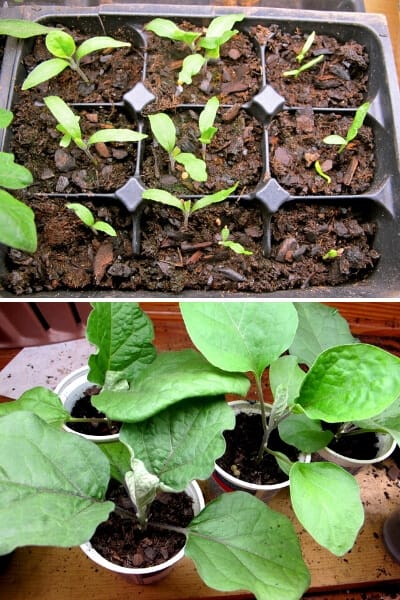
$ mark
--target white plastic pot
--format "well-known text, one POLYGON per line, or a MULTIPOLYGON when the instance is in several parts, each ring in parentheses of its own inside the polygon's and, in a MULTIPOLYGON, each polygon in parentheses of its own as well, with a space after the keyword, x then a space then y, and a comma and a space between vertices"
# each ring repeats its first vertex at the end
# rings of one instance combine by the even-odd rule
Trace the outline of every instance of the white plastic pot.
MULTIPOLYGON (((84 394, 87 389, 93 385, 87 378, 89 369, 87 365, 72 372, 60 381, 54 391, 58 394, 66 410, 71 413, 75 404, 84 394)), ((110 442, 118 440, 120 434, 101 435, 103 436, 90 435, 78 432, 65 425, 64 424, 64 429, 70 432, 95 442, 110 442)))
MULTIPOLYGON (((152 567, 144 568, 131 568, 120 566, 109 561, 99 554, 93 547, 90 541, 80 546, 87 557, 102 567, 126 577, 131 583, 143 585, 153 584, 168 575, 171 570, 184 556, 184 547, 173 557, 161 564, 152 567)), ((184 491, 193 499, 193 509, 195 517, 205 506, 204 498, 198 483, 193 480, 184 491)))
MULTIPOLYGON (((230 492, 238 490, 246 491, 251 493, 266 503, 277 493, 290 485, 289 478, 282 482, 275 484, 269 484, 265 485, 250 483, 235 477, 223 469, 215 462, 214 471, 209 481, 209 489, 210 493, 213 497, 225 492, 230 492)), ((260 414, 260 409, 257 403, 250 403, 245 400, 237 400, 229 403, 236 415, 241 412, 249 414, 260 414)), ((300 453, 299 456, 299 462, 311 462, 311 455, 300 453)), ((265 408, 269 411, 268 404, 265 408)))
POLYGON ((318 455, 323 459, 327 461, 332 462, 344 468, 350 473, 355 474, 363 467, 384 461, 386 459, 392 454, 396 447, 396 443, 390 434, 383 433, 375 433, 378 439, 378 443, 376 457, 371 459, 365 460, 356 459, 347 457, 336 452, 327 447, 324 448, 318 451, 318 455))

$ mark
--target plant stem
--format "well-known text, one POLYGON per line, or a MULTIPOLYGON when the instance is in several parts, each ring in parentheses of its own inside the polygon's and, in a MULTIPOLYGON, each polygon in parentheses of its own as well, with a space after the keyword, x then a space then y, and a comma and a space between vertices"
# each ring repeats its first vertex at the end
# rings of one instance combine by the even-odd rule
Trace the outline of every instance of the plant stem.
POLYGON ((91 424, 96 423, 103 423, 110 422, 108 418, 107 417, 91 418, 81 417, 83 418, 72 417, 70 418, 69 418, 67 422, 80 423, 87 423, 91 424))
POLYGON ((87 84, 91 83, 90 82, 88 78, 84 72, 81 69, 76 61, 71 58, 70 61, 71 68, 76 71, 83 81, 87 84))
POLYGON ((264 452, 264 448, 268 441, 270 433, 267 422, 267 418, 264 400, 262 388, 262 381, 261 376, 255 375, 255 379, 257 391, 258 399, 260 407, 263 431, 263 435, 257 457, 257 462, 261 462, 264 452))

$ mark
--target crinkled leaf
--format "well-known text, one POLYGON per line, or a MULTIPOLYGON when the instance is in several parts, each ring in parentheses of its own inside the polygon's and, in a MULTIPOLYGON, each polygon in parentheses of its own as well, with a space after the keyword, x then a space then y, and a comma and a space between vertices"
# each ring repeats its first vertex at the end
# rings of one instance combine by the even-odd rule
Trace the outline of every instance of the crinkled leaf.
POLYGON ((81 44, 77 50, 75 55, 78 62, 85 56, 99 50, 110 48, 129 47, 131 44, 128 42, 119 41, 109 36, 96 36, 86 40, 81 44))
POLYGON ((149 120, 151 129, 154 136, 163 149, 169 153, 170 153, 174 150, 176 143, 176 133, 175 126, 171 118, 166 113, 156 113, 158 114, 149 115, 149 120))
POLYGON ((257 498, 244 492, 234 492, 229 494, 223 494, 209 504, 192 521, 187 529, 188 533, 185 554, 193 560, 200 575, 207 585, 220 591, 248 590, 259 600, 299 600, 310 584, 310 575, 302 557, 299 542, 292 524, 286 516, 274 511, 257 498))
POLYGON ((220 202, 226 199, 236 190, 238 183, 237 183, 227 189, 219 190, 219 191, 199 199, 194 202, 191 212, 195 212, 206 207, 220 202))
POLYGON ((181 302, 180 307, 188 334, 196 346, 211 363, 222 369, 229 371, 252 372, 260 375, 266 367, 279 357, 292 343, 296 331, 298 320, 297 313, 292 303, 288 302, 279 303, 247 302, 181 302))
POLYGON ((46 46, 50 53, 54 55, 55 57, 69 60, 75 53, 76 47, 73 37, 69 34, 61 30, 49 32, 46 38, 46 46))
POLYGON ((69 420, 70 416, 69 412, 65 410, 61 401, 57 394, 44 387, 39 386, 30 389, 21 395, 19 399, 14 401, 0 404, 0 417, 9 414, 21 411, 29 411, 36 414, 43 420, 49 424, 58 428, 67 421, 69 420))
POLYGON ((135 130, 120 128, 122 129, 103 129, 96 132, 89 137, 86 144, 91 145, 100 142, 106 143, 109 142, 119 142, 123 143, 128 142, 137 142, 146 138, 148 135, 133 131, 135 130))
POLYGON ((5 35, 23 39, 39 35, 46 34, 52 30, 53 28, 48 27, 36 22, 22 19, 0 19, 0 35, 5 35))
MULTIPOLYGON (((158 355, 154 362, 144 368, 135 380, 130 391, 122 392, 103 391, 91 400, 97 409, 105 412, 110 419, 128 422, 139 422, 150 417, 171 405, 188 398, 211 396, 229 393, 243 395, 247 393, 250 384, 249 380, 245 375, 238 373, 228 373, 220 370, 206 361, 202 355, 191 349, 177 352, 165 352, 158 355)), ((199 401, 199 409, 203 405, 199 401)))
POLYGON ((122 483, 125 481, 125 475, 131 468, 131 456, 127 447, 119 441, 113 442, 101 442, 97 444, 109 461, 110 465, 110 477, 122 483))
POLYGON ((176 161, 184 166, 185 170, 194 181, 206 181, 208 176, 207 175, 206 164, 203 160, 198 158, 190 153, 186 153, 180 152, 176 157, 176 161))
POLYGON ((291 414, 282 421, 279 425, 279 433, 282 440, 291 445, 304 452, 310 453, 315 452, 328 445, 335 435, 330 430, 323 430, 320 422, 311 420, 305 414, 291 414))
POLYGON ((286 355, 280 357, 270 365, 269 376, 270 386, 274 397, 275 397, 278 386, 282 384, 286 386, 288 395, 287 400, 288 406, 292 406, 299 393, 302 382, 305 376, 305 372, 300 368, 297 361, 297 357, 286 355))
POLYGON ((69 66, 69 62, 64 59, 58 58, 52 58, 41 63, 31 71, 22 84, 22 90, 26 90, 36 86, 58 75, 69 66))
POLYGON ((126 473, 125 478, 126 486, 130 497, 136 509, 136 515, 140 524, 143 526, 146 524, 148 516, 148 509, 159 491, 170 491, 169 489, 165 489, 157 476, 147 470, 144 464, 140 459, 132 458, 131 463, 131 470, 126 473))
POLYGON ((34 213, 31 208, 15 198, 4 190, 0 190, 0 242, 6 245, 23 251, 32 253, 36 251, 37 245, 37 237, 36 228, 34 220, 34 213))
POLYGON ((370 419, 356 422, 357 426, 363 429, 374 431, 388 432, 395 440, 399 446, 400 444, 400 396, 391 405, 378 415, 370 419))
POLYGON ((335 555, 342 556, 351 549, 364 522, 364 511, 360 496, 360 491, 356 479, 349 473, 340 467, 330 462, 300 463, 296 462, 290 472, 290 492, 292 505, 295 513, 300 522, 312 537, 322 546, 327 548, 335 555))
POLYGON ((225 447, 223 431, 233 429, 235 422, 234 414, 223 396, 214 397, 190 399, 168 408, 142 423, 123 424, 119 438, 133 450, 135 457, 142 459, 148 471, 156 475, 162 483, 177 491, 182 491, 192 479, 205 479, 211 475, 215 460, 224 453, 225 447))
POLYGON ((377 347, 366 344, 352 344, 343 346, 337 346, 324 351, 316 360, 304 378, 299 396, 296 401, 311 419, 320 419, 330 422, 339 422, 354 421, 370 418, 377 415, 394 402, 400 394, 400 358, 393 355, 377 347))
POLYGON ((182 83, 189 85, 192 83, 192 78, 200 72, 202 68, 206 61, 205 57, 200 54, 195 53, 187 56, 183 61, 181 70, 178 75, 178 82, 181 86, 182 83))
POLYGON ((351 334, 348 323, 341 315, 337 309, 318 303, 312 302, 294 303, 299 317, 299 324, 296 335, 290 348, 290 353, 298 358, 298 362, 306 364, 310 367, 318 355, 323 351, 331 347, 340 345, 356 343, 357 339, 351 334))
POLYGON ((108 381, 113 381, 113 385, 117 386, 119 381, 134 381, 141 371, 146 368, 155 359, 156 350, 153 344, 154 332, 151 320, 141 308, 137 302, 93 302, 93 308, 88 319, 86 333, 87 339, 98 348, 98 352, 89 357, 89 372, 88 377, 91 382, 104 386, 108 381))
POLYGON ((155 201, 167 205, 172 206, 179 209, 183 211, 184 207, 183 201, 170 193, 164 190, 156 188, 151 188, 143 191, 142 196, 143 199, 155 201))
POLYGON ((2 108, 0 108, 0 128, 6 128, 10 125, 12 121, 14 116, 12 111, 2 108))
POLYGON ((0 152, 0 186, 10 189, 22 189, 32 184, 33 180, 32 174, 27 168, 14 162, 14 154, 5 152, 0 152))
POLYGON ((109 466, 106 458, 96 445, 78 436, 54 429, 32 413, 20 412, 0 418, 0 529, 2 533, 0 541, 0 555, 10 552, 17 547, 28 545, 41 545, 69 547, 79 545, 90 539, 99 523, 106 520, 113 507, 113 503, 103 501, 109 478, 109 466))

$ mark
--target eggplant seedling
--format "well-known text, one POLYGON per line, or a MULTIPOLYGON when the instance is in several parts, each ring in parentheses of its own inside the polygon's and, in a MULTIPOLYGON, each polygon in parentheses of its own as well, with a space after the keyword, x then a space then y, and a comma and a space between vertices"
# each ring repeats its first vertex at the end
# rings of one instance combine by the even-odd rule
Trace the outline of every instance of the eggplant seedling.
POLYGON ((283 76, 286 77, 294 76, 296 78, 303 72, 313 67, 318 64, 324 60, 324 56, 321 54, 314 58, 303 64, 297 69, 286 71, 283 72, 283 76))
POLYGON ((227 189, 222 190, 194 201, 181 199, 164 190, 156 188, 152 188, 145 190, 142 194, 142 198, 146 200, 151 200, 156 202, 174 207, 182 211, 184 216, 183 229, 187 229, 189 217, 195 212, 201 209, 224 200, 235 191, 238 184, 237 183, 227 189))
POLYGON ((239 243, 229 240, 230 230, 226 225, 221 231, 221 239, 218 244, 224 247, 226 247, 238 254, 247 255, 252 255, 253 252, 247 250, 239 243))
POLYGON ((337 134, 333 134, 325 137, 322 141, 326 144, 333 145, 340 145, 338 152, 339 154, 345 150, 348 145, 358 134, 358 132, 361 127, 368 112, 371 103, 367 101, 358 108, 356 112, 352 122, 348 130, 345 138, 337 134))
POLYGON ((67 203, 66 207, 72 210, 81 221, 88 227, 97 235, 97 231, 101 231, 112 237, 116 237, 117 233, 113 227, 107 223, 103 221, 96 221, 92 212, 86 207, 80 203, 67 203))
POLYGON ((301 64, 302 63, 315 40, 315 31, 313 31, 307 38, 300 52, 297 54, 296 59, 299 64, 301 64))
MULTIPOLYGON (((32 173, 25 167, 15 163, 13 153, 0 152, 0 242, 10 247, 27 252, 35 252, 37 245, 37 235, 34 220, 34 213, 28 206, 9 193, 6 189, 16 190, 25 188, 33 183, 32 173)), ((4 109, 0 109, 0 128, 5 129, 11 124, 14 115, 11 111, 4 109)))
POLYGON ((60 142, 60 146, 64 148, 68 147, 72 141, 84 152, 96 167, 98 162, 88 148, 92 145, 100 142, 104 143, 111 142, 137 142, 147 137, 147 135, 126 128, 116 129, 103 129, 94 133, 86 140, 84 140, 79 123, 80 117, 76 115, 66 103, 59 96, 49 96, 43 99, 46 105, 54 117, 58 122, 56 128, 63 136, 60 142))
POLYGON ((111 48, 126 47, 132 44, 116 40, 108 36, 99 36, 87 39, 77 48, 73 37, 69 34, 61 30, 52 30, 46 36, 45 41, 47 49, 55 57, 41 63, 31 71, 25 80, 22 85, 22 90, 26 90, 36 86, 58 75, 68 67, 77 72, 81 78, 86 84, 90 81, 80 67, 81 60, 86 56, 96 51, 111 48))
POLYGON ((325 179, 329 186, 330 183, 331 185, 331 178, 328 174, 324 172, 319 161, 317 159, 314 163, 314 167, 317 174, 319 175, 324 179, 325 179))
POLYGON ((207 176, 206 165, 204 161, 198 158, 192 153, 181 152, 180 148, 176 144, 176 128, 171 118, 166 113, 158 113, 153 115, 149 115, 150 127, 155 138, 162 148, 168 153, 171 171, 175 171, 175 163, 177 162, 183 165, 186 173, 195 181, 202 182, 207 180, 207 176))
POLYGON ((202 152, 203 158, 205 161, 206 149, 206 145, 211 142, 215 134, 218 130, 214 125, 215 118, 219 107, 219 99, 215 96, 208 100, 204 108, 201 112, 199 116, 199 124, 200 136, 198 139, 202 145, 202 152))

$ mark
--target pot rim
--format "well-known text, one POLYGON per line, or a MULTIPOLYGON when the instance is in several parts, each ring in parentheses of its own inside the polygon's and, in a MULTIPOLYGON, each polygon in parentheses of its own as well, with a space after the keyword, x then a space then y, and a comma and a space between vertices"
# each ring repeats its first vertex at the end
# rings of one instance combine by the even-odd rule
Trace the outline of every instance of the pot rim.
MULTIPOLYGON (((126 567, 112 563, 103 557, 92 545, 90 541, 80 545, 81 550, 85 553, 88 558, 99 565, 106 568, 111 571, 127 575, 150 575, 169 568, 175 564, 184 557, 186 542, 179 552, 163 563, 150 567, 142 568, 126 567)), ((194 509, 195 517, 205 507, 205 503, 202 491, 197 482, 193 479, 184 490, 194 501, 194 509)))
MULTIPOLYGON (((94 384, 90 383, 87 377, 89 370, 89 366, 86 365, 71 372, 59 381, 54 391, 59 396, 64 407, 70 413, 74 405, 74 404, 87 387, 94 384)), ((94 442, 113 442, 119 440, 119 434, 97 435, 85 434, 72 429, 66 424, 63 425, 64 430, 94 442)))
MULTIPOLYGON (((235 477, 224 470, 215 461, 214 468, 217 473, 236 488, 241 488, 252 492, 261 491, 278 491, 289 486, 290 482, 289 478, 280 483, 274 484, 254 484, 235 477)), ((236 414, 240 413, 242 408, 246 408, 246 412, 258 413, 260 412, 257 401, 243 400, 237 400, 228 402, 236 414)), ((300 453, 299 454, 299 461, 307 463, 311 462, 311 454, 300 453)), ((270 405, 266 403, 267 411, 270 405)))
POLYGON ((379 448, 377 451, 377 454, 375 458, 367 459, 358 459, 346 456, 335 451, 331 449, 327 446, 317 452, 320 454, 322 452, 330 456, 349 463, 349 464, 363 466, 377 463, 386 460, 394 451, 396 447, 397 443, 395 439, 388 433, 380 432, 375 432, 375 434, 379 439, 387 441, 387 450, 381 453, 379 448), (390 439, 391 440, 390 447, 389 444, 390 439))

